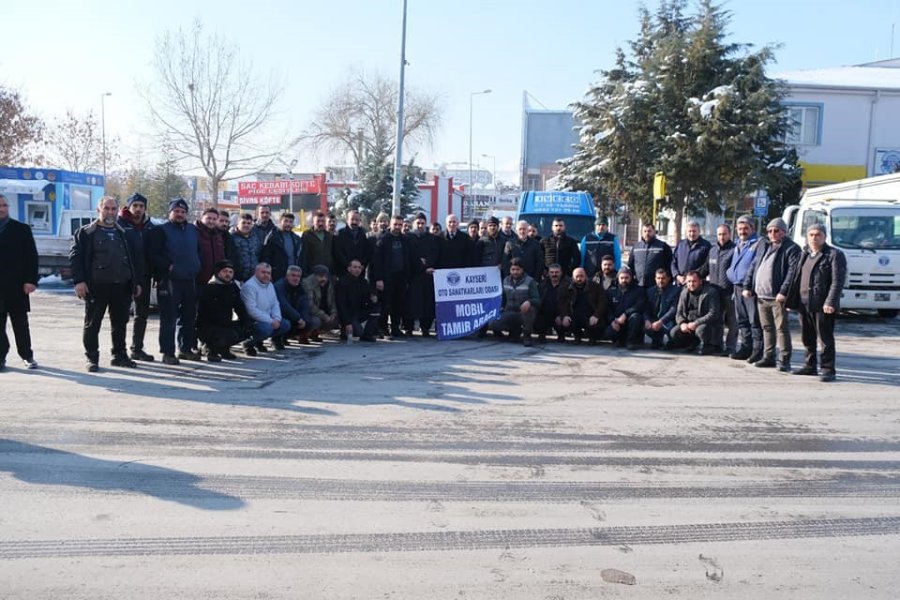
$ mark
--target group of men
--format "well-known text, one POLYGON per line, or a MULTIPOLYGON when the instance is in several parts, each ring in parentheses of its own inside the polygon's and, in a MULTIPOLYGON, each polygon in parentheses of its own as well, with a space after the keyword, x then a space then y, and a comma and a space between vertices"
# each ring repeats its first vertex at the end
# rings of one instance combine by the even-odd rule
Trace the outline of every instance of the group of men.
MULTIPOLYGON (((99 371, 99 329, 107 312, 111 322, 112 366, 129 367, 154 359, 144 345, 151 290, 155 288, 160 313, 159 346, 164 364, 235 357, 230 349, 240 343, 249 357, 266 350, 265 339, 280 350, 290 342, 320 341, 322 332, 337 331, 342 339, 372 341, 382 336, 409 337, 417 326, 424 338, 430 335, 434 319, 434 269, 496 266, 501 272, 504 296, 500 316, 477 333, 482 336, 489 330, 531 344, 534 333, 542 343, 554 331, 559 341, 609 341, 634 350, 649 340, 652 348, 683 349, 705 355, 726 355, 758 366, 790 371, 791 345, 786 309, 799 311, 806 354, 800 373, 834 380, 834 325, 846 263, 841 251, 826 245, 823 226, 809 226, 805 250, 786 237, 787 227, 780 218, 769 222, 766 238, 759 238, 749 217, 737 219, 735 242, 727 225, 719 226, 715 245, 702 238, 698 223, 687 223, 685 238, 672 249, 646 224, 624 267, 619 243, 603 217, 596 220, 596 231, 579 241, 567 235, 563 218, 554 220, 551 234, 542 239, 528 222, 493 218, 470 222, 465 233, 456 215, 448 215, 444 231, 428 225, 424 213, 409 222, 398 216, 378 215, 371 233, 363 229, 359 212, 349 211, 344 228, 323 213, 315 213, 311 229, 297 235, 292 214, 282 212, 276 225, 267 206, 241 215, 233 227, 228 214, 207 208, 195 223, 188 223, 189 205, 181 198, 169 202, 167 221, 157 225, 148 217, 146 197, 134 193, 120 209, 117 199, 105 196, 98 205, 98 219, 76 231, 69 254, 76 295, 85 301, 83 341, 88 372, 99 371), (130 349, 126 343, 126 329, 132 304, 135 316, 130 349), (819 341, 824 345, 820 362, 815 348, 819 341)), ((10 316, 20 356, 30 368, 36 367, 28 338, 27 300, 37 283, 36 252, 33 260, 4 261, 4 285, 0 299, 0 359, 4 365, 9 346, 4 324, 10 316)), ((8 218, 7 200, 0 195, 0 251, 35 247, 30 229, 8 218)))
POLYGON ((727 356, 764 368, 790 372, 792 349, 787 310, 798 311, 805 354, 803 367, 793 372, 799 375, 820 375, 822 382, 836 379, 834 325, 846 271, 846 259, 841 251, 827 244, 824 225, 810 224, 806 230, 807 245, 802 249, 787 236, 787 224, 780 218, 769 221, 764 239, 756 234, 754 220, 744 215, 736 221, 737 241, 732 241, 731 227, 720 224, 715 245, 701 237, 699 223, 687 222, 685 238, 673 248, 657 238, 654 226, 644 224, 641 238, 632 248, 627 265, 616 270, 616 257, 611 253, 600 258, 600 270, 591 278, 588 263, 574 269, 570 279, 560 264, 550 264, 543 280, 529 275, 520 259, 512 259, 509 275, 503 279, 503 303, 500 318, 489 325, 499 337, 507 333, 529 345, 534 332, 542 343, 553 329, 561 342, 571 335, 575 343, 609 341, 632 350, 643 346, 648 338, 653 349, 682 350, 703 355, 727 356), (817 345, 822 344, 821 358, 817 353, 817 345))

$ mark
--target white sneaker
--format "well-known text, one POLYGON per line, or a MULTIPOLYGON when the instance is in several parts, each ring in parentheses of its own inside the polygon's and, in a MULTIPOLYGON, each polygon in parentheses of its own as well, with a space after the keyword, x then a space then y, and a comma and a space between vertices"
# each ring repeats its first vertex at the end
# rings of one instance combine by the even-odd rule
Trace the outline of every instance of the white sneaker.
POLYGON ((31 370, 36 369, 37 369, 39 365, 38 364, 34 359, 24 359, 23 361, 26 368, 31 370))

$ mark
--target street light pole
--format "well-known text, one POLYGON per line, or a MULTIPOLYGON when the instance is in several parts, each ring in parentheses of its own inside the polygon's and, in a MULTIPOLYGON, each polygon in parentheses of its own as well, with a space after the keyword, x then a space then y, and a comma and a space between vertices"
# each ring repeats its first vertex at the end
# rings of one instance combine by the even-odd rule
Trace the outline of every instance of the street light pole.
POLYGON ((407 0, 403 0, 403 7, 400 72, 397 117, 397 132, 395 145, 396 149, 394 171, 392 201, 392 215, 401 215, 402 163, 402 149, 404 122, 405 69, 406 63, 405 53, 406 43, 407 5, 407 0))
POLYGON ((106 137, 105 132, 105 97, 113 95, 109 92, 101 93, 101 125, 102 147, 102 173, 104 180, 104 190, 106 184, 107 162, 106 137))
POLYGON ((298 161, 296 158, 292 159, 290 163, 288 163, 282 159, 277 159, 286 167, 289 177, 289 210, 291 214, 294 214, 293 193, 293 184, 292 186, 293 178, 293 169, 296 165, 298 161))
POLYGON ((468 193, 473 195, 474 179, 472 167, 473 167, 473 100, 476 95, 482 95, 491 93, 492 89, 484 89, 486 90, 473 92, 470 93, 469 122, 469 188, 468 193))

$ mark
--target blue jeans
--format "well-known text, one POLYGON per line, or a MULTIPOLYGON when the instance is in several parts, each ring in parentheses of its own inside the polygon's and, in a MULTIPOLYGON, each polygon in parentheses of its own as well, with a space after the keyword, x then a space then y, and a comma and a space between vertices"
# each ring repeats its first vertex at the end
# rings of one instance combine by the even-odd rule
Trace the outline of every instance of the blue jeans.
POLYGON ((197 308, 197 294, 194 280, 170 280, 165 282, 161 282, 157 290, 160 318, 159 345, 161 353, 169 355, 175 355, 176 335, 176 327, 179 351, 188 352, 196 345, 196 336, 195 327, 197 308))
POLYGON ((252 338, 252 343, 259 343, 271 337, 276 336, 284 335, 290 332, 291 328, 291 323, 286 319, 282 319, 279 327, 276 331, 272 325, 271 321, 258 321, 254 322, 254 334, 252 338))

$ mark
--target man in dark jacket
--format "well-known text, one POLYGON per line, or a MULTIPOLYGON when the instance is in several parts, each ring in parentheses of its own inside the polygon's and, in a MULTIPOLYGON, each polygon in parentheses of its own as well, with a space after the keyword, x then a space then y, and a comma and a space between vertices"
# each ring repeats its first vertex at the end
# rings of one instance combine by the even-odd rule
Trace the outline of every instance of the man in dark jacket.
POLYGON ((609 304, 610 321, 603 336, 620 346, 626 346, 631 351, 643 345, 644 315, 646 296, 645 290, 635 284, 630 269, 623 266, 618 273, 618 285, 606 291, 609 304))
POLYGON ((361 225, 361 216, 357 210, 351 210, 347 215, 346 226, 338 231, 334 240, 335 268, 338 273, 345 273, 351 261, 355 259, 359 261, 365 270, 371 261, 372 249, 367 239, 367 232, 361 225))
POLYGON ((566 330, 562 325, 558 302, 560 292, 568 287, 571 282, 570 278, 563 276, 561 267, 555 263, 548 267, 547 276, 539 285, 540 305, 535 324, 535 330, 538 334, 540 344, 546 342, 546 336, 554 328, 557 333, 557 340, 562 343, 565 339, 566 330))
POLYGON ((607 291, 611 288, 617 286, 618 272, 615 264, 615 257, 608 255, 601 259, 600 270, 593 278, 594 282, 601 284, 604 290, 607 291))
POLYGON ((744 296, 743 291, 744 281, 754 261, 758 239, 753 219, 746 214, 737 219, 736 228, 738 237, 730 265, 726 273, 728 280, 734 287, 735 312, 740 341, 739 349, 729 357, 736 360, 745 360, 751 364, 757 362, 762 357, 762 330, 760 326, 756 298, 752 296, 744 296))
POLYGON ((294 222, 294 214, 286 212, 281 215, 279 221, 279 228, 270 232, 266 237, 261 252, 261 261, 269 263, 272 269, 273 282, 283 278, 287 271, 287 267, 291 265, 302 266, 304 257, 304 247, 300 236, 293 232, 294 222))
POLYGON ((409 296, 407 307, 407 319, 404 326, 407 336, 411 336, 414 328, 415 321, 418 320, 421 332, 423 337, 428 337, 435 317, 434 279, 433 274, 440 263, 441 240, 429 232, 427 228, 427 221, 424 213, 418 213, 409 236, 413 261, 416 267, 410 277, 409 296))
POLYGON ((698 272, 702 280, 706 278, 709 271, 707 262, 711 244, 700 235, 700 227, 698 222, 693 220, 686 223, 685 238, 679 241, 673 252, 671 267, 672 274, 676 284, 680 286, 684 284, 687 271, 693 270, 698 272))
POLYGON ((327 229, 327 222, 326 215, 320 211, 314 215, 313 228, 304 232, 302 236, 303 258, 306 264, 305 269, 308 273, 315 265, 325 265, 331 273, 335 270, 334 254, 334 236, 327 229))
POLYGON ((558 309, 562 327, 568 332, 572 333, 575 344, 580 344, 582 339, 586 336, 590 345, 594 345, 601 337, 607 325, 609 308, 608 299, 601 285, 588 279, 585 269, 579 267, 573 270, 572 282, 558 293, 558 309))
POLYGON ((188 204, 183 198, 170 200, 168 221, 152 230, 148 242, 148 250, 153 266, 154 278, 157 282, 157 292, 160 316, 159 344, 164 364, 175 365, 179 363, 179 359, 200 360, 202 355, 193 351, 196 335, 195 327, 197 307, 197 288, 195 279, 201 268, 200 252, 197 229, 187 222, 188 204), (176 358, 176 338, 180 352, 176 358))
POLYGON ((558 218, 553 220, 552 229, 552 235, 544 238, 540 242, 543 248, 545 265, 559 264, 564 273, 572 273, 574 269, 580 266, 581 258, 578 242, 566 234, 566 227, 564 219, 558 218))
POLYGON ((720 307, 720 330, 724 332, 727 327, 727 333, 725 337, 724 352, 730 356, 736 352, 738 332, 734 296, 734 287, 727 276, 727 272, 731 265, 735 249, 735 245, 731 238, 731 229, 726 223, 717 227, 717 243, 711 247, 708 257, 708 281, 719 291, 720 307))
POLYGON ((628 265, 633 274, 635 284, 640 287, 645 288, 655 285, 655 272, 661 268, 671 271, 672 261, 672 251, 669 245, 657 238, 655 227, 649 223, 642 226, 642 239, 635 243, 629 256, 628 265))
POLYGON ((676 323, 675 319, 679 298, 679 289, 672 281, 670 273, 663 269, 658 269, 655 278, 656 286, 646 289, 647 299, 644 315, 644 334, 651 339, 651 348, 656 349, 663 349, 672 329, 676 323))
POLYGON ((194 224, 197 230, 200 249, 201 267, 195 279, 198 287, 206 284, 213 277, 215 264, 227 258, 225 248, 225 239, 218 226, 219 213, 217 209, 211 208, 205 208, 202 213, 200 219, 194 224))
POLYGON ((743 293, 745 297, 756 297, 760 321, 763 332, 763 356, 754 366, 765 368, 777 367, 781 372, 791 372, 790 363, 792 348, 786 302, 794 282, 801 252, 800 247, 787 236, 787 225, 782 219, 777 218, 770 221, 767 227, 768 238, 759 242, 753 264, 745 279, 743 293), (776 363, 776 335, 781 354, 779 359, 776 363))
POLYGON ((834 326, 836 316, 840 309, 839 303, 846 275, 846 259, 843 252, 826 243, 826 231, 824 225, 814 224, 808 227, 806 236, 808 245, 803 251, 796 273, 790 304, 799 311, 802 341, 805 349, 804 367, 794 372, 799 375, 817 375, 817 347, 821 342, 821 381, 830 382, 836 379, 834 326))
POLYGON ((341 339, 347 339, 355 336, 364 342, 375 342, 378 329, 378 318, 380 314, 376 296, 368 281, 363 276, 364 270, 361 262, 357 259, 351 259, 346 272, 337 281, 335 292, 335 298, 341 329, 341 339))
POLYGON ((521 219, 516 225, 516 236, 506 242, 504 249, 502 273, 508 275, 510 261, 514 258, 518 258, 526 274, 537 281, 541 280, 544 270, 544 264, 543 249, 539 243, 528 237, 528 223, 521 219))
POLYGON ((475 249, 476 262, 473 266, 501 266, 503 257, 503 252, 505 241, 499 234, 499 220, 495 217, 490 217, 487 222, 487 234, 483 236, 477 241, 475 249))
POLYGON ((128 232, 140 239, 137 249, 141 255, 134 258, 140 262, 143 275, 140 285, 140 294, 134 298, 134 316, 130 359, 150 362, 154 360, 154 356, 144 351, 144 341, 149 313, 151 290, 151 280, 152 268, 148 251, 148 243, 150 232, 155 226, 147 213, 148 200, 142 195, 136 192, 127 199, 127 205, 121 208, 117 224, 128 232))
POLYGON ((244 213, 240 218, 231 235, 232 243, 235 249, 235 260, 232 261, 235 269, 235 280, 242 283, 254 276, 256 266, 259 262, 262 251, 263 241, 254 232, 253 216, 249 213, 244 213))
POLYGON ((112 366, 135 368, 137 364, 127 355, 126 330, 132 298, 141 294, 140 283, 143 278, 141 256, 138 247, 141 238, 128 233, 116 223, 119 207, 116 198, 102 197, 98 206, 99 219, 78 229, 74 235, 69 255, 69 260, 77 297, 85 301, 83 340, 88 372, 97 372, 99 368, 99 331, 108 308, 111 326, 112 348, 112 366))
POLYGON ((28 318, 30 307, 29 295, 36 290, 38 281, 38 256, 32 230, 27 225, 9 217, 9 202, 5 195, 0 194, 0 371, 5 369, 10 344, 6 331, 7 318, 11 322, 18 352, 27 369, 36 369, 38 365, 33 354, 28 318))
POLYGON ((410 278, 420 267, 421 263, 417 265, 412 255, 411 241, 402 233, 403 217, 396 215, 391 219, 389 232, 378 239, 373 260, 373 270, 376 290, 383 292, 382 301, 382 315, 380 321, 382 328, 386 329, 388 325, 386 318, 390 317, 390 335, 396 339, 404 336, 401 326, 405 315, 408 290, 410 278))
POLYGON ((524 270, 522 263, 519 259, 515 258, 509 263, 510 274, 502 280, 502 297, 501 310, 499 318, 489 323, 489 327, 497 337, 501 337, 505 331, 510 335, 510 339, 516 340, 521 333, 524 346, 528 347, 532 346, 532 336, 536 314, 539 310, 540 300, 538 285, 524 270))
POLYGON ((219 209, 218 213, 217 228, 222 237, 225 249, 225 253, 226 259, 236 265, 238 260, 237 249, 234 244, 231 232, 232 224, 231 215, 228 211, 219 209))
POLYGON ((473 253, 473 243, 469 235, 459 229, 459 218, 454 214, 449 214, 446 219, 446 231, 441 235, 442 243, 440 268, 444 269, 449 268, 469 268, 473 253))
POLYGON ((237 357, 229 350, 232 346, 251 336, 253 324, 241 299, 239 287, 234 282, 234 264, 227 260, 221 260, 214 265, 214 274, 207 284, 201 288, 199 294, 197 324, 199 338, 206 346, 206 354, 208 362, 220 362, 222 358, 233 359, 237 357))
POLYGON ((609 219, 602 215, 595 220, 595 232, 586 234, 580 243, 581 259, 581 265, 587 272, 589 279, 594 279, 600 271, 602 259, 608 255, 614 258, 614 269, 618 270, 621 266, 621 248, 617 236, 609 231, 609 219))
POLYGON ((259 239, 260 243, 264 243, 267 236, 273 231, 278 229, 275 223, 271 218, 271 208, 266 205, 261 205, 257 207, 257 219, 254 225, 253 230, 259 239))
POLYGON ((685 285, 681 291, 676 312, 676 324, 670 331, 672 348, 687 348, 701 355, 711 355, 721 353, 721 333, 719 329, 719 314, 720 310, 718 290, 709 284, 702 281, 699 272, 691 270, 685 274, 685 285))
POLYGON ((295 336, 297 340, 304 344, 309 344, 309 336, 313 333, 308 295, 302 284, 302 268, 296 265, 290 265, 287 270, 285 277, 274 284, 275 291, 283 318, 289 321, 291 330, 283 335, 273 336, 273 344, 278 351, 285 348, 288 336, 295 336))

